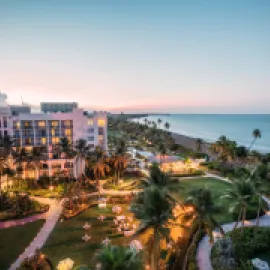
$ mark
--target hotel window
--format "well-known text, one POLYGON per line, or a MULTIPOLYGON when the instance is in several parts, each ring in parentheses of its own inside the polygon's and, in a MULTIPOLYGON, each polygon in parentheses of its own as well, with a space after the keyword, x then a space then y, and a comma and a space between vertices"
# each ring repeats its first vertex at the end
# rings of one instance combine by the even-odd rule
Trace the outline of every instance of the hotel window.
POLYGON ((38 127, 45 127, 46 126, 46 122, 44 121, 38 121, 38 127))
POLYGON ((15 121, 13 122, 13 126, 15 129, 19 129, 20 127, 20 122, 19 121, 15 121))
POLYGON ((71 129, 65 129, 65 136, 70 136, 71 134, 71 129))
POLYGON ((31 126, 30 121, 24 121, 23 123, 24 127, 30 127, 31 126))
POLYGON ((102 127, 99 127, 98 129, 98 133, 99 135, 103 135, 104 133, 104 131, 102 127))
POLYGON ((92 137, 88 137, 88 141, 94 141, 94 136, 90 136, 92 137))
POLYGON ((8 133, 5 129, 4 132, 4 137, 8 136, 8 133))
POLYGON ((64 120, 63 122, 62 120, 63 126, 67 127, 71 127, 72 125, 72 121, 70 120, 64 120))
POLYGON ((5 116, 3 119, 3 124, 4 128, 7 128, 7 118, 5 116))
POLYGON ((54 136, 55 136, 55 129, 52 129, 51 131, 51 135, 54 136))
POLYGON ((26 138, 25 141, 26 146, 27 145, 31 145, 32 141, 31 138, 26 138))
POLYGON ((0 129, 1 127, 1 118, 0 120, 0 129))
POLYGON ((51 121, 51 126, 56 127, 60 126, 59 125, 58 121, 51 121))
POLYGON ((94 128, 89 128, 88 131, 88 133, 94 133, 94 128))
POLYGON ((58 144, 59 142, 59 138, 57 137, 53 138, 52 139, 52 144, 58 144))
POLYGON ((101 126, 102 127, 106 125, 106 120, 104 119, 98 119, 98 126, 101 126))
POLYGON ((93 119, 94 118, 88 118, 87 124, 89 125, 87 126, 92 126, 94 124, 93 119))
POLYGON ((45 139, 47 138, 41 138, 41 143, 42 145, 46 145, 47 140, 45 139))

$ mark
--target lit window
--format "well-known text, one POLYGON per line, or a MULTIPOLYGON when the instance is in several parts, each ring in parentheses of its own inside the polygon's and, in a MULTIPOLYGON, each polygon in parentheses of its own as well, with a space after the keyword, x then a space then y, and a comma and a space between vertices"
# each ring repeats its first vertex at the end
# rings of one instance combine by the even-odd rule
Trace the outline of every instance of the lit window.
POLYGON ((45 127, 46 126, 46 122, 44 121, 38 121, 38 126, 41 127, 45 127))
POLYGON ((102 127, 106 125, 106 120, 104 119, 98 119, 98 126, 102 126, 102 127))
POLYGON ((71 135, 71 129, 66 129, 65 132, 66 137, 67 136, 71 135))
POLYGON ((52 129, 51 131, 51 135, 54 136, 55 136, 55 129, 52 129))
POLYGON ((57 127, 58 125, 58 121, 51 121, 51 125, 54 127, 57 127))
POLYGON ((93 124, 93 118, 89 118, 88 121, 88 126, 94 125, 93 124))
POLYGON ((58 144, 59 142, 59 138, 57 137, 53 138, 52 139, 52 144, 58 144))
POLYGON ((47 140, 45 139, 47 138, 41 138, 41 144, 44 145, 45 145, 47 140))

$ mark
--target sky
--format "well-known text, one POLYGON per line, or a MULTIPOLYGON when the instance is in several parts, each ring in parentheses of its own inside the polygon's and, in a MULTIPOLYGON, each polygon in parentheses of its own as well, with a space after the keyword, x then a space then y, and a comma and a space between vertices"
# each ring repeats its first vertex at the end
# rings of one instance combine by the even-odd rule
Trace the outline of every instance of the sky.
POLYGON ((0 0, 0 91, 7 93, 9 104, 20 104, 21 100, 32 105, 37 105, 43 101, 75 101, 85 108, 111 111, 142 112, 194 113, 270 113, 270 0, 179 0, 175 1, 167 0, 72 0, 48 0, 44 1, 28 0, 0 0))

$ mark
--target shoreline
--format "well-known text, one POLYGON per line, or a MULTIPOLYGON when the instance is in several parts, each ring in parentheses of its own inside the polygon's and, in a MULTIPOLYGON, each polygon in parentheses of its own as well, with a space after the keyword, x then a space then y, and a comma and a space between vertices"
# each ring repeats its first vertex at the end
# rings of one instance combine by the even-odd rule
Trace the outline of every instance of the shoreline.
MULTIPOLYGON (((189 136, 183 135, 175 132, 171 132, 169 131, 176 144, 178 144, 184 147, 192 150, 196 152, 198 152, 196 142, 197 138, 196 138, 189 136)), ((202 149, 202 151, 200 152, 208 154, 209 152, 208 150, 210 146, 210 142, 207 142, 203 140, 202 149)))

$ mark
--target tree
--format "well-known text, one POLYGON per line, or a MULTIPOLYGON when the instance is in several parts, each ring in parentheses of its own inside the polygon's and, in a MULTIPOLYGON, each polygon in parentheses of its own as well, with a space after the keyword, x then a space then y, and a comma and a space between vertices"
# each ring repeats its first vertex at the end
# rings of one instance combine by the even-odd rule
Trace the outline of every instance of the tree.
POLYGON ((199 230, 202 229, 207 233, 211 242, 213 242, 213 230, 217 227, 220 231, 223 236, 225 234, 223 229, 221 225, 218 223, 214 217, 214 214, 218 212, 218 208, 214 203, 214 199, 211 190, 207 188, 201 188, 199 189, 195 189, 190 191, 188 196, 185 201, 186 206, 187 205, 192 205, 194 208, 195 213, 193 222, 199 225, 199 230))
POLYGON ((12 153, 12 148, 14 141, 11 137, 12 136, 6 135, 4 137, 0 139, 0 147, 4 148, 3 149, 4 155, 8 156, 9 155, 12 153))
POLYGON ((197 152, 202 152, 202 150, 203 140, 201 138, 197 138, 196 141, 196 148, 197 152))
POLYGON ((82 180, 82 178, 84 174, 84 163, 89 154, 89 150, 91 149, 90 145, 88 145, 86 140, 82 139, 80 139, 76 141, 75 146, 75 158, 76 166, 79 162, 79 175, 77 169, 78 168, 76 168, 77 174, 78 178, 79 176, 82 180))
POLYGON ((254 139, 253 140, 251 143, 250 148, 249 146, 249 151, 250 151, 252 147, 258 138, 261 138, 262 134, 261 136, 261 131, 258 129, 254 129, 252 134, 254 139))
POLYGON ((165 122, 164 125, 165 129, 169 130, 170 126, 171 125, 167 122, 165 122))
POLYGON ((40 168, 42 164, 42 162, 46 161, 46 148, 44 147, 33 147, 27 156, 27 165, 33 166, 35 170, 35 178, 34 176, 35 181, 35 185, 37 185, 37 181, 39 180, 40 168))
POLYGON ((160 163, 161 165, 162 160, 167 153, 167 150, 165 144, 161 142, 161 144, 160 142, 157 146, 157 150, 160 156, 160 163))
POLYGON ((0 157, 0 193, 2 189, 2 176, 6 174, 7 167, 8 168, 9 168, 6 156, 2 155, 0 157))
POLYGON ((99 270, 142 270, 144 269, 142 257, 142 254, 134 249, 130 248, 131 247, 106 245, 98 252, 95 259, 100 266, 99 270))
POLYGON ((94 178, 96 181, 96 185, 99 189, 100 187, 100 178, 105 176, 110 170, 110 168, 108 164, 109 161, 104 150, 101 147, 97 146, 94 151, 88 154, 86 161, 86 165, 89 170, 93 172, 94 178))
POLYGON ((238 216, 237 221, 234 228, 237 228, 238 224, 242 219, 242 226, 244 226, 244 222, 246 218, 247 209, 249 205, 255 197, 256 195, 256 191, 250 179, 250 178, 246 179, 242 179, 234 180, 232 183, 232 188, 227 190, 226 191, 224 195, 221 197, 224 198, 229 199, 230 203, 230 206, 229 211, 232 213, 237 211, 238 212, 238 216))
POLYGON ((157 122, 158 126, 159 128, 161 123, 162 123, 162 119, 158 118, 157 122))
POLYGON ((59 148, 60 153, 63 153, 65 158, 65 163, 67 167, 68 174, 68 178, 69 180, 71 175, 70 173, 70 169, 68 165, 69 164, 70 164, 69 160, 73 158, 75 154, 75 153, 69 140, 65 137, 60 139, 59 148))
POLYGON ((215 143, 211 144, 210 150, 213 154, 217 155, 217 158, 223 162, 229 162, 233 160, 235 156, 235 150, 237 146, 236 142, 234 141, 229 140, 226 136, 222 135, 215 143))
POLYGON ((149 235, 149 239, 147 243, 151 259, 150 260, 151 270, 155 270, 159 269, 160 249, 161 240, 165 240, 166 242, 170 241, 170 227, 172 222, 175 219, 172 212, 174 205, 174 201, 167 197, 167 193, 162 189, 157 186, 153 185, 145 189, 143 193, 138 194, 135 200, 131 206, 131 210, 135 215, 135 217, 140 221, 140 225, 135 235, 138 235, 146 233, 149 235))
POLYGON ((115 172, 115 185, 118 185, 119 179, 121 174, 123 173, 127 166, 128 162, 128 157, 125 155, 118 155, 116 154, 111 157, 110 162, 115 172))

